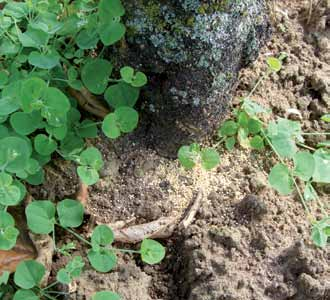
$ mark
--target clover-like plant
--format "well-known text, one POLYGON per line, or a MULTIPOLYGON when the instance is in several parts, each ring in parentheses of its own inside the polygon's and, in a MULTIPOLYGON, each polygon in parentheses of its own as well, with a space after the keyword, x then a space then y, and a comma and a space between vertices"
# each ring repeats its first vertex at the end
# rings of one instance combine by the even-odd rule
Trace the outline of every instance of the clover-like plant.
POLYGON ((178 154, 178 158, 182 166, 187 169, 191 169, 198 165, 199 165, 205 170, 210 170, 216 167, 220 162, 220 157, 218 153, 215 149, 211 148, 205 148, 201 149, 200 145, 194 143, 189 146, 183 146, 179 149, 178 154))
MULTIPOLYGON (((123 249, 113 247, 114 239, 114 233, 107 225, 98 225, 93 231, 89 241, 72 229, 80 227, 83 221, 84 211, 83 207, 80 202, 70 199, 65 199, 55 204, 48 200, 40 200, 31 202, 26 208, 26 212, 28 228, 34 233, 39 234, 51 234, 55 237, 55 227, 57 226, 70 233, 88 247, 87 258, 91 266, 99 272, 106 273, 111 271, 116 265, 118 252, 135 254, 139 254, 143 262, 151 265, 156 264, 163 260, 165 256, 165 249, 159 242, 149 239, 143 240, 139 250, 123 249)), ((58 272, 56 276, 56 281, 43 288, 39 287, 45 274, 45 267, 38 262, 33 260, 23 261, 17 266, 14 276, 14 283, 17 288, 12 299, 16 300, 22 300, 26 298, 34 300, 44 299, 55 299, 52 295, 61 294, 51 289, 60 283, 65 285, 69 285, 76 278, 80 276, 85 265, 84 259, 80 256, 75 256, 62 268, 58 272)), ((95 294, 92 299, 99 299, 110 300, 120 299, 119 295, 112 292, 103 291, 95 294)), ((55 250, 68 256, 71 257, 69 250, 76 248, 71 243, 59 249, 55 246, 55 250)), ((3 224, 9 224, 4 226, 14 229, 12 217, 3 212, 3 224)), ((9 276, 9 272, 4 272, 0 278, 0 285, 7 284, 9 276)), ((16 243, 14 239, 4 240, 3 237, 0 241, 9 248, 12 243, 16 243)))
MULTIPOLYGON (((322 202, 317 193, 315 187, 320 184, 330 184, 330 161, 329 140, 317 144, 315 148, 305 144, 305 135, 330 135, 326 132, 304 133, 299 122, 290 120, 283 118, 279 118, 275 121, 271 121, 267 124, 260 119, 261 116, 269 111, 250 99, 259 84, 273 72, 279 72, 282 67, 282 60, 285 56, 281 55, 279 59, 272 57, 267 59, 268 68, 264 75, 259 79, 256 85, 252 90, 247 97, 243 98, 240 107, 234 113, 236 120, 226 120, 217 131, 221 139, 219 143, 225 141, 225 145, 228 150, 232 150, 236 142, 236 137, 242 147, 247 148, 249 147, 255 150, 263 150, 267 145, 271 149, 278 158, 279 161, 270 171, 268 180, 270 185, 281 195, 289 195, 296 190, 306 212, 312 223, 312 239, 315 245, 321 247, 325 247, 330 236, 330 219, 325 206, 322 202), (311 201, 316 201, 317 205, 322 213, 323 217, 320 221, 313 214, 310 204, 311 201)), ((325 122, 330 122, 329 115, 325 115, 320 119, 325 122)))
MULTIPOLYGON (((20 205, 27 193, 25 185, 41 185, 44 180, 44 166, 56 156, 60 156, 77 164, 77 173, 83 183, 90 185, 95 184, 99 179, 99 172, 103 166, 102 154, 96 147, 86 147, 85 139, 96 138, 101 132, 110 139, 115 139, 134 130, 138 126, 139 116, 134 107, 139 97, 141 88, 148 83, 145 74, 128 66, 115 69, 120 63, 114 56, 110 59, 105 57, 106 49, 123 39, 126 29, 122 21, 125 10, 120 0, 75 0, 71 1, 35 0, 16 1, 7 0, 2 2, 2 8, 0 12, 0 208, 0 250, 9 250, 14 247, 19 233, 14 220, 7 209, 12 206, 20 205)), ((26 207, 27 224, 31 231, 38 234, 55 234, 55 227, 59 226, 77 236, 82 241, 87 241, 71 229, 81 226, 84 211, 82 205, 74 200, 66 199, 56 204, 48 200, 34 201, 26 207)), ((37 262, 23 262, 15 274, 15 284, 22 289, 16 292, 14 299, 37 299, 44 297, 51 299, 50 294, 42 292, 38 287, 43 270, 37 262)), ((86 243, 91 247, 88 257, 91 265, 106 272, 113 268, 115 260, 115 249, 111 247, 113 240, 104 244, 108 230, 99 228, 93 235, 93 242, 86 243), (103 243, 97 244, 95 236, 99 235, 99 240, 103 243)), ((155 262, 166 252, 161 245, 146 241, 138 252, 144 261, 155 262)), ((65 283, 79 275, 82 264, 80 258, 75 258, 58 274, 58 281, 65 283)), ((55 250, 69 257, 74 245, 69 244, 55 250)), ((106 291, 95 295, 94 299, 117 299, 106 291)), ((7 272, 3 272, 0 282, 7 283, 7 272)))

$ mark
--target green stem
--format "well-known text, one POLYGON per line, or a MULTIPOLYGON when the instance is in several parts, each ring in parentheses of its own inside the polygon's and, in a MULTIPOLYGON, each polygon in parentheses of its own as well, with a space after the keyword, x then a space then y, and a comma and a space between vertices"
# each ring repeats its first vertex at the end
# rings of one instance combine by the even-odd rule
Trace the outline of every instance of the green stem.
POLYGON ((46 287, 40 290, 42 291, 46 291, 46 290, 51 288, 59 283, 60 282, 56 281, 52 283, 46 287))
POLYGON ((104 123, 102 122, 96 122, 82 126, 79 126, 78 129, 83 129, 88 128, 94 126, 102 125, 104 123))
POLYGON ((62 226, 58 224, 56 224, 73 235, 78 239, 87 244, 91 246, 93 245, 88 241, 85 239, 80 235, 74 231, 68 228, 62 226))
POLYGON ((117 248, 110 248, 110 250, 121 251, 119 252, 134 254, 140 254, 141 252, 142 251, 134 250, 125 249, 117 248))
POLYGON ((313 151, 317 150, 316 149, 312 147, 306 145, 302 143, 297 143, 298 146, 299 144, 299 146, 307 149, 313 151))
POLYGON ((221 140, 217 142, 214 146, 214 148, 216 148, 222 144, 226 139, 228 137, 223 137, 220 139, 221 140))
POLYGON ((115 79, 109 78, 108 82, 116 83, 124 81, 121 79, 115 79))
POLYGON ((250 98, 256 90, 263 80, 267 78, 269 76, 270 72, 269 70, 263 74, 258 80, 254 87, 253 88, 247 96, 246 98, 250 98))
POLYGON ((57 299, 48 294, 44 294, 42 295, 48 299, 53 300, 57 300, 57 299))

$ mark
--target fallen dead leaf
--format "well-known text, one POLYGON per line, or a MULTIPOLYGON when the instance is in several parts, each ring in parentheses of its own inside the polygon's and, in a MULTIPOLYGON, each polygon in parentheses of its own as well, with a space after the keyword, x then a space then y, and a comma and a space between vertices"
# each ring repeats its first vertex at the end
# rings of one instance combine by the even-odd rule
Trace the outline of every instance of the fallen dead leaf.
POLYGON ((37 251, 34 245, 29 236, 27 227, 25 222, 24 211, 24 207, 15 207, 9 211, 15 219, 16 223, 16 227, 19 229, 20 233, 16 246, 12 250, 6 251, 0 250, 0 275, 5 271, 14 272, 18 264, 22 261, 37 258, 37 251))

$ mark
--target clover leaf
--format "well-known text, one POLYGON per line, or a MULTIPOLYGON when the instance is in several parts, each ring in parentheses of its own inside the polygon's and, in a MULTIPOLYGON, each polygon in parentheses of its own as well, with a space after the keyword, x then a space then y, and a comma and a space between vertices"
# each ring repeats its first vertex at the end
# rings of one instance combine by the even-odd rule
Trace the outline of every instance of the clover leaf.
POLYGON ((9 250, 15 246, 17 238, 19 234, 19 232, 15 227, 15 222, 12 216, 8 213, 4 211, 0 211, 0 250, 9 250))
POLYGON ((92 300, 121 300, 121 297, 117 294, 113 292, 107 291, 100 291, 93 295, 92 300))
POLYGON ((141 247, 140 249, 142 261, 146 263, 151 265, 156 264, 163 260, 165 256, 165 248, 158 242, 150 239, 146 239, 141 243, 141 247))
POLYGON ((279 163, 278 162, 272 169, 269 175, 269 181, 270 185, 282 195, 286 195, 290 194, 293 190, 293 185, 294 183, 289 170, 287 166, 283 164, 279 163))
POLYGON ((75 228, 80 226, 81 225, 83 221, 84 209, 81 203, 75 200, 69 199, 64 199, 57 204, 57 212, 61 226, 66 227, 71 227, 75 228))
POLYGON ((37 234, 47 234, 51 233, 54 229, 55 221, 55 205, 51 202, 46 200, 42 201, 35 201, 30 203, 27 207, 25 211, 27 219, 28 226, 31 231, 37 234))
POLYGON ((42 279, 45 274, 45 267, 41 264, 33 260, 26 260, 28 261, 23 261, 19 263, 16 269, 16 271, 14 275, 14 280, 15 284, 21 288, 26 289, 30 289, 36 286, 38 286, 42 279))

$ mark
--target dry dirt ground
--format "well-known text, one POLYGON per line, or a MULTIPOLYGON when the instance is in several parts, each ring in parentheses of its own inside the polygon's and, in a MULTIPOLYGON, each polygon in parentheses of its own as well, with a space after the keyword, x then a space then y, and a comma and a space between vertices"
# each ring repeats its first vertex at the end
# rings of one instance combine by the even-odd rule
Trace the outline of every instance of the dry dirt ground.
MULTIPOLYGON (((82 277, 75 282, 67 299, 77 300, 90 299, 90 295, 99 289, 110 289, 121 294, 124 300, 306 300, 330 300, 330 251, 316 249, 310 241, 310 226, 296 195, 281 197, 267 185, 267 174, 275 161, 270 152, 258 153, 237 148, 231 154, 220 149, 222 160, 221 165, 214 171, 206 173, 197 170, 184 171, 176 161, 161 157, 147 146, 146 141, 124 141, 114 145, 100 138, 95 145, 103 152, 106 162, 101 181, 91 189, 87 211, 98 222, 113 224, 118 221, 124 221, 128 224, 138 224, 152 221, 165 216, 179 216, 200 190, 204 196, 201 206, 193 223, 184 231, 177 230, 170 239, 162 240, 168 251, 164 262, 154 267, 143 265, 138 258, 127 255, 121 256, 117 268, 111 274, 100 274, 87 267, 82 277)), ((300 112, 304 130, 312 131, 330 128, 319 121, 320 115, 330 111, 330 1, 278 0, 269 2, 273 25, 273 35, 257 61, 249 68, 241 72, 238 85, 232 100, 232 107, 237 106, 240 97, 248 92, 265 69, 265 57, 283 52, 288 54, 282 72, 274 75, 257 90, 253 100, 273 110, 273 116, 288 116, 288 109, 296 109, 300 112)), ((51 166, 48 171, 48 184, 44 190, 36 192, 36 196, 64 198, 75 193, 77 180, 74 168, 69 165, 51 166), (54 176, 65 178, 65 182, 54 180, 54 176)), ((319 190, 323 200, 329 204, 330 192, 329 186, 319 190)), ((55 257, 54 272, 66 261, 62 258, 55 257)), ((63 236, 61 243, 69 241, 70 237, 63 236)), ((85 256, 84 250, 78 247, 77 252, 85 256)))

